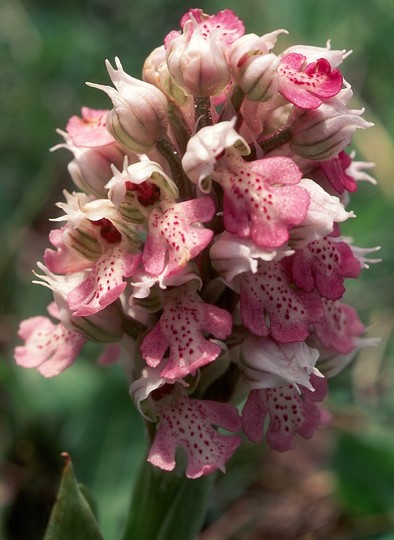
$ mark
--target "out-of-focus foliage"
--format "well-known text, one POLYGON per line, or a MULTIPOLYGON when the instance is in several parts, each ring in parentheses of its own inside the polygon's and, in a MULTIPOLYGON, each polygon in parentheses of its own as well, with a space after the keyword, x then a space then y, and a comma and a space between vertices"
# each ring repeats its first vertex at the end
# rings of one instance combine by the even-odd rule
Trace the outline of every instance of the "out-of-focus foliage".
MULTIPOLYGON (((0 304, 0 448, 1 456, 0 505, 3 524, 0 536, 8 540, 41 540, 63 468, 60 453, 67 450, 72 457, 78 478, 90 488, 98 502, 99 518, 106 540, 118 539, 135 475, 145 451, 143 428, 129 398, 126 382, 119 367, 96 367, 97 350, 91 346, 70 370, 54 380, 44 380, 36 373, 16 368, 11 360, 19 319, 43 313, 49 298, 48 291, 30 283, 34 266, 47 245, 48 219, 58 213, 53 203, 61 199, 62 188, 73 189, 65 167, 70 156, 63 150, 50 154, 47 149, 61 141, 55 128, 63 128, 71 115, 78 113, 82 105, 101 108, 110 106, 104 95, 84 85, 85 80, 108 84, 104 61, 119 56, 126 71, 138 77, 145 57, 171 29, 177 28, 180 16, 196 2, 173 0, 104 0, 56 2, 48 0, 2 0, 0 7, 0 212, 1 223, 0 304)), ((355 90, 354 107, 367 107, 366 118, 376 123, 373 129, 356 135, 357 158, 376 162, 375 174, 380 186, 362 185, 350 202, 359 218, 346 225, 345 233, 354 237, 356 246, 369 247, 381 244, 382 263, 365 272, 359 281, 349 284, 348 301, 356 306, 371 335, 383 336, 381 346, 361 352, 353 367, 333 382, 329 406, 333 416, 332 427, 322 430, 324 452, 313 440, 302 447, 311 463, 318 454, 318 467, 311 472, 300 465, 305 456, 295 453, 275 458, 268 452, 263 461, 277 466, 268 470, 262 465, 265 481, 256 483, 256 458, 249 450, 232 464, 232 473, 219 482, 204 539, 214 538, 214 521, 229 508, 246 501, 242 515, 229 511, 227 524, 232 523, 232 538, 247 539, 258 538, 259 524, 252 511, 258 499, 259 516, 266 509, 265 527, 292 491, 279 472, 299 460, 295 483, 305 489, 307 473, 319 485, 330 510, 323 529, 313 528, 306 512, 300 536, 290 521, 285 532, 272 533, 278 540, 296 538, 310 532, 312 538, 369 538, 390 539, 394 533, 394 355, 392 333, 394 294, 393 278, 394 260, 394 116, 392 70, 394 63, 394 3, 390 0, 331 0, 325 3, 314 0, 212 0, 198 3, 208 14, 230 7, 245 21, 248 32, 261 34, 285 27, 290 35, 281 35, 278 48, 300 43, 324 46, 331 37, 333 48, 354 50, 344 65, 344 74, 355 90), (256 487, 252 498, 246 489, 253 479, 256 487), (278 495, 271 510, 272 494, 278 495), (265 495, 259 500, 257 488, 265 495)))

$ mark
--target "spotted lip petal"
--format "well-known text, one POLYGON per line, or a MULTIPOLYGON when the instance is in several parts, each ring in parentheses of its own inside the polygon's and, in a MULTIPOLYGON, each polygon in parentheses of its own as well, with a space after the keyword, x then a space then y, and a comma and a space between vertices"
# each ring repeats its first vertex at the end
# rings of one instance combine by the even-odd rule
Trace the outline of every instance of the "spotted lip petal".
POLYGON ((268 445, 274 450, 285 451, 294 448, 295 444, 294 438, 297 433, 307 439, 311 437, 321 422, 321 412, 315 402, 324 400, 327 389, 326 379, 312 374, 310 378, 310 382, 315 392, 302 388, 301 396, 293 386, 285 386, 251 391, 242 412, 244 432, 252 442, 259 442, 262 438, 264 421, 267 415, 270 419, 266 437, 268 445))
POLYGON ((212 472, 218 469, 224 471, 225 465, 241 442, 240 437, 232 435, 224 435, 216 431, 212 425, 217 425, 227 430, 236 431, 241 428, 241 420, 236 409, 231 404, 192 399, 182 396, 177 399, 157 405, 158 414, 160 418, 155 439, 149 452, 148 461, 164 470, 171 471, 175 466, 175 451, 180 445, 185 450, 188 460, 186 471, 186 477, 194 479, 212 472))
POLYGON ((320 294, 326 298, 333 300, 337 300, 341 298, 345 292, 344 281, 344 277, 355 278, 359 276, 361 269, 361 265, 357 258, 353 255, 351 248, 348 244, 326 237, 308 244, 304 249, 297 249, 292 259, 292 272, 296 285, 310 292, 316 287, 320 294))
POLYGON ((324 58, 319 58, 316 61, 305 66, 306 56, 296 53, 291 53, 282 57, 278 70, 279 74, 279 93, 283 95, 288 101, 301 108, 306 109, 315 109, 319 107, 323 101, 336 95, 340 92, 343 81, 342 75, 338 69, 332 70, 329 62, 324 58))
POLYGON ((288 271, 282 262, 260 262, 258 271, 253 274, 249 272, 243 274, 238 278, 240 282, 240 305, 242 321, 251 332, 259 336, 265 336, 270 335, 279 342, 287 343, 297 341, 303 341, 309 336, 309 325, 319 320, 322 315, 322 308, 319 296, 313 292, 309 293, 295 289, 289 277, 288 271), (266 317, 269 317, 269 327, 267 326, 266 317))
POLYGON ((340 302, 322 298, 322 303, 324 311, 324 315, 314 326, 317 335, 321 342, 327 349, 334 350, 341 354, 347 354, 356 348, 356 342, 355 338, 361 336, 365 329, 359 318, 355 309, 348 305, 340 302))
POLYGON ((25 345, 16 347, 15 352, 15 359, 17 364, 26 368, 35 368, 45 377, 52 377, 58 375, 70 366, 75 360, 87 339, 79 333, 66 329, 62 323, 54 324, 46 317, 37 316, 27 319, 21 323, 18 335, 25 341, 25 345))
POLYGON ((199 223, 208 221, 214 216, 215 206, 211 197, 203 197, 179 203, 165 202, 151 212, 148 227, 148 236, 144 248, 142 259, 145 270, 150 274, 157 276, 161 274, 167 264, 167 275, 169 276, 178 272, 185 266, 187 262, 197 256, 211 241, 213 234, 211 230, 203 228, 199 223))
POLYGON ((170 353, 165 365, 160 374, 163 378, 170 379, 184 377, 216 359, 221 352, 221 347, 205 338, 203 333, 208 332, 220 339, 225 339, 231 331, 232 324, 231 315, 225 310, 203 302, 198 295, 184 289, 163 295, 163 312, 159 321, 145 337, 140 348, 143 357, 149 366, 156 367, 162 360, 169 347, 170 353))
POLYGON ((260 247, 272 248, 279 247, 289 239, 289 230, 303 221, 306 215, 310 198, 309 193, 303 188, 297 185, 302 178, 302 174, 298 167, 290 158, 282 157, 265 158, 251 162, 245 162, 239 157, 232 155, 225 157, 218 161, 213 178, 222 185, 224 192, 223 210, 225 227, 228 232, 235 234, 242 238, 250 238, 260 247))
MULTIPOLYGON (((226 9, 214 15, 210 16, 204 13, 202 9, 197 8, 193 8, 183 15, 180 22, 182 31, 190 20, 200 28, 202 35, 205 39, 213 32, 215 32, 217 39, 227 46, 244 34, 245 30, 244 24, 235 14, 232 10, 226 9)), ((180 33, 176 31, 172 31, 165 38, 164 43, 166 48, 173 39, 179 37, 180 33)))
POLYGON ((138 253, 127 253, 120 246, 116 245, 111 249, 107 249, 100 257, 92 268, 87 278, 77 287, 70 292, 67 297, 68 305, 74 316, 85 316, 92 315, 100 311, 113 302, 119 297, 126 287, 126 283, 123 278, 131 277, 137 269, 142 255, 138 253))

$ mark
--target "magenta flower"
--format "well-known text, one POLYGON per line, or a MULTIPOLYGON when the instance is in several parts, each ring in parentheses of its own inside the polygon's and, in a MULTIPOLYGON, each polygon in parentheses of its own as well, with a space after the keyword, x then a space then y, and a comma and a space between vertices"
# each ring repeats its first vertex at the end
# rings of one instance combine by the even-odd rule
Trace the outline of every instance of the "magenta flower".
POLYGON ((326 100, 338 94, 341 89, 343 81, 342 75, 338 69, 331 69, 330 63, 324 58, 320 58, 312 63, 305 65, 306 58, 303 54, 291 53, 281 58, 280 64, 278 69, 279 75, 279 93, 292 103, 297 106, 304 109, 316 109, 326 100))
POLYGON ((231 315, 225 310, 203 302, 199 296, 189 287, 179 289, 163 295, 163 312, 159 321, 145 337, 141 346, 142 356, 151 367, 157 367, 169 347, 169 356, 164 367, 161 372, 161 376, 168 379, 183 377, 194 372, 199 368, 215 360, 221 352, 221 347, 216 343, 211 342, 204 337, 205 331, 217 338, 224 340, 231 332, 232 324, 231 315))
POLYGON ((319 408, 315 403, 323 400, 327 391, 327 380, 311 374, 311 381, 314 391, 302 388, 300 395, 292 385, 251 391, 242 412, 243 426, 245 433, 251 441, 256 442, 261 440, 265 418, 269 416, 269 424, 266 436, 267 443, 273 450, 284 451, 294 448, 295 444, 294 438, 297 433, 307 439, 311 437, 321 422, 321 413, 319 408))
POLYGON ((173 400, 160 402, 156 406, 159 422, 154 442, 149 452, 148 461, 164 470, 171 471, 175 466, 175 453, 179 445, 184 448, 188 461, 185 473, 188 478, 196 478, 210 473, 218 469, 224 471, 226 463, 239 445, 241 441, 240 437, 234 435, 226 436, 213 429, 213 425, 231 431, 238 431, 241 426, 241 419, 235 407, 229 404, 214 401, 191 399, 181 395, 173 400))
POLYGON ((361 271, 361 265, 358 259, 354 256, 352 251, 348 244, 336 238, 326 237, 308 244, 304 249, 297 250, 292 258, 292 271, 295 283, 299 287, 310 293, 316 287, 320 294, 326 298, 333 300, 337 300, 341 298, 345 291, 344 278, 357 278, 361 271))
POLYGON ((362 335, 365 329, 353 307, 343 304, 338 301, 333 301, 328 299, 322 298, 322 305, 324 310, 323 317, 315 323, 314 327, 317 336, 323 345, 328 349, 332 349, 341 354, 346 354, 352 351, 356 346, 355 338, 362 335))
POLYGON ((281 262, 260 262, 256 273, 247 272, 239 275, 240 291, 240 307, 243 324, 254 334, 260 336, 266 336, 271 335, 275 340, 285 343, 296 341, 303 341, 309 336, 309 326, 314 322, 319 321, 322 315, 322 308, 319 296, 314 292, 309 293, 295 288, 285 265, 281 262), (267 317, 269 321, 269 327, 267 323, 267 317))

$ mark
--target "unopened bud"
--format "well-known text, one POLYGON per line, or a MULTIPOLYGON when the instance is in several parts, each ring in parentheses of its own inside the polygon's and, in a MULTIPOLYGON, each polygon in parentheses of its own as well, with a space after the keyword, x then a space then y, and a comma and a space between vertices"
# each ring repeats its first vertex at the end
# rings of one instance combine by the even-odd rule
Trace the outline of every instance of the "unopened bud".
POLYGON ((194 20, 190 19, 185 23, 183 35, 174 38, 168 44, 166 60, 170 74, 181 88, 190 95, 197 97, 207 97, 220 94, 230 81, 230 70, 225 55, 225 46, 213 32, 204 37, 201 28, 194 20))
POLYGON ((166 55, 165 47, 161 46, 153 50, 152 52, 145 61, 142 72, 143 80, 155 86, 167 96, 169 100, 174 101, 181 106, 187 101, 188 97, 176 83, 169 73, 168 66, 165 59, 166 55))
POLYGON ((265 101, 277 93, 278 87, 278 79, 277 68, 279 64, 279 59, 273 54, 268 53, 275 44, 279 34, 287 31, 283 30, 278 30, 269 34, 260 37, 254 34, 248 34, 241 37, 232 44, 229 55, 230 68, 233 76, 236 83, 248 97, 251 101, 265 101))
POLYGON ((331 101, 333 102, 321 104, 317 109, 307 110, 300 115, 296 119, 290 126, 292 137, 290 144, 290 149, 298 155, 304 158, 322 161, 332 158, 350 144, 353 134, 357 128, 365 129, 374 125, 360 117, 364 110, 350 110, 343 106, 337 99, 331 101))
POLYGON ((151 84, 134 78, 125 73, 119 59, 115 58, 115 62, 118 69, 114 69, 108 61, 106 63, 107 69, 116 90, 112 87, 90 83, 88 85, 106 92, 112 100, 114 107, 109 113, 107 119, 107 127, 109 131, 116 140, 134 152, 143 153, 150 151, 157 141, 165 134, 167 127, 167 100, 164 94, 157 88, 151 84))

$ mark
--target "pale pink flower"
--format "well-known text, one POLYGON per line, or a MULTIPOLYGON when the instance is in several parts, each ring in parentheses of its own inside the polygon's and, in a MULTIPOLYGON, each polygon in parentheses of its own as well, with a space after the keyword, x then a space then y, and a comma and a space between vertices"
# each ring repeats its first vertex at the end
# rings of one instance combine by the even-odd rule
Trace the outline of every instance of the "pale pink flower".
POLYGON ((208 245, 212 238, 214 232, 205 228, 200 224, 211 220, 215 211, 213 200, 209 197, 203 197, 178 203, 170 201, 162 201, 160 205, 154 208, 149 216, 148 233, 143 253, 142 261, 145 269, 148 273, 157 276, 162 273, 167 265, 167 276, 179 271, 185 266, 187 262, 195 257, 208 245))
POLYGON ((281 343, 275 342, 272 338, 258 337, 253 336, 246 339, 241 348, 240 353, 242 362, 243 374, 249 386, 253 389, 271 388, 292 385, 299 391, 299 385, 314 391, 309 377, 313 374, 319 377, 323 376, 315 366, 319 356, 319 351, 310 347, 305 342, 281 343))
POLYGON ((279 84, 278 68, 280 61, 278 57, 272 53, 268 54, 260 54, 258 53, 250 57, 246 55, 246 61, 237 64, 238 69, 235 78, 238 85, 247 96, 249 100, 257 102, 263 102, 268 100, 277 95, 279 84))
POLYGON ((307 178, 303 178, 300 182, 300 186, 307 191, 310 197, 310 201, 305 218, 301 223, 290 231, 290 239, 289 244, 293 247, 301 248, 313 241, 324 237, 331 234, 334 229, 336 223, 340 223, 345 221, 349 218, 354 218, 355 214, 351 211, 346 211, 342 203, 339 198, 329 194, 317 183, 307 178))
POLYGON ((131 253, 125 250, 123 246, 116 244, 107 247, 92 267, 85 280, 77 287, 68 293, 67 299, 69 307, 75 316, 88 316, 96 313, 115 301, 122 293, 126 287, 126 283, 125 278, 130 278, 136 271, 141 259, 141 253, 131 253))
POLYGON ((233 41, 244 33, 243 23, 235 15, 231 10, 225 10, 213 16, 206 15, 201 9, 192 9, 182 17, 181 22, 183 34, 174 31, 167 35, 164 42, 167 53, 166 58, 169 71, 176 82, 186 93, 199 97, 215 96, 221 93, 230 81, 231 76, 227 58, 227 48, 233 41))
MULTIPOLYGON (((228 46, 241 36, 243 35, 245 30, 243 22, 238 18, 232 10, 226 9, 221 11, 214 15, 208 15, 204 13, 202 9, 195 8, 190 10, 182 16, 180 23, 181 28, 184 30, 186 24, 190 21, 196 22, 205 37, 208 37, 211 33, 215 33, 221 42, 228 46)), ((181 33, 172 30, 165 38, 165 46, 168 46, 170 41, 181 33)))
MULTIPOLYGON (((66 274, 80 271, 91 267, 92 263, 91 259, 86 257, 87 248, 82 250, 84 254, 79 250, 73 248, 73 242, 70 236, 70 229, 66 224, 60 229, 52 229, 49 234, 49 239, 51 243, 57 251, 47 248, 44 253, 44 260, 45 264, 50 271, 57 274, 66 274)), ((97 258, 100 254, 100 246, 97 241, 92 247, 93 237, 89 249, 89 253, 94 254, 97 258)))
POLYGON ((107 122, 107 116, 110 110, 99 110, 86 107, 82 107, 81 111, 82 117, 72 116, 69 120, 66 126, 66 131, 70 138, 72 144, 76 147, 95 148, 115 143, 115 140, 108 131, 106 126, 107 122))
POLYGON ((306 45, 295 45, 288 48, 281 54, 282 57, 294 53, 303 55, 309 64, 315 62, 322 57, 328 61, 332 68, 338 67, 353 51, 339 50, 331 49, 331 41, 327 40, 326 47, 321 47, 306 45))
POLYGON ((159 419, 156 435, 148 456, 148 461, 166 471, 172 471, 175 466, 175 453, 179 446, 185 450, 188 461, 186 469, 186 477, 194 479, 217 470, 225 471, 225 465, 241 442, 240 437, 233 435, 224 435, 212 427, 217 426, 223 429, 231 431, 238 431, 241 426, 241 419, 235 407, 230 404, 213 401, 192 399, 181 395, 157 403, 156 408, 159 419))
POLYGON ((161 361, 169 347, 169 356, 160 374, 164 378, 171 379, 182 377, 215 360, 221 352, 221 347, 204 337, 206 331, 219 339, 224 339, 230 334, 232 326, 231 315, 225 310, 204 302, 190 286, 187 286, 162 294, 163 312, 158 323, 153 327, 145 337, 141 345, 141 354, 149 366, 156 367, 161 361))
POLYGON ((231 119, 233 120, 220 122, 212 126, 208 126, 201 129, 189 139, 185 153, 182 159, 182 165, 184 170, 192 182, 198 185, 201 191, 207 193, 211 190, 211 182, 209 177, 213 174, 215 163, 225 149, 230 149, 240 155, 248 155, 250 152, 250 148, 244 139, 234 129, 236 118, 231 119))
POLYGON ((54 274, 41 263, 36 264, 44 274, 40 275, 36 274, 40 281, 33 282, 50 288, 53 292, 55 302, 51 304, 48 308, 50 315, 59 320, 69 330, 78 332, 82 334, 88 339, 94 342, 102 343, 115 342, 122 338, 124 330, 122 312, 120 305, 113 303, 98 312, 85 317, 75 316, 71 313, 67 299, 69 294, 86 280, 86 272, 84 271, 67 274, 63 276, 54 274))
POLYGON ((143 80, 157 87, 167 96, 169 100, 175 102, 182 107, 190 98, 175 81, 170 74, 166 60, 166 50, 164 45, 163 45, 153 50, 149 56, 145 60, 142 72, 143 80))
POLYGON ((232 283, 235 277, 241 273, 249 271, 253 273, 257 272, 259 260, 266 261, 278 260, 291 255, 295 252, 286 245, 273 249, 261 248, 248 238, 241 238, 226 231, 216 236, 210 251, 211 262, 216 271, 223 277, 227 284, 233 288, 235 284, 232 283))
POLYGON ((352 95, 350 88, 344 88, 338 95, 323 103, 316 109, 305 110, 299 115, 289 120, 292 137, 290 144, 290 149, 301 157, 320 161, 329 159, 335 156, 350 144, 353 135, 356 129, 364 129, 374 125, 360 117, 364 110, 351 110, 346 107, 352 95))
POLYGON ((242 238, 251 238, 259 247, 272 248, 279 247, 289 239, 289 230, 303 222, 307 214, 310 198, 308 191, 298 185, 302 177, 302 173, 291 159, 284 157, 265 158, 247 163, 239 157, 227 154, 217 161, 212 178, 220 184, 224 190, 223 213, 225 227, 227 231, 242 238))
POLYGON ((74 362, 87 340, 82 334, 68 329, 60 322, 55 325, 48 317, 37 316, 24 320, 20 325, 18 335, 25 341, 25 345, 16 347, 14 355, 17 364, 26 368, 35 368, 45 377, 52 377, 58 375, 70 366, 74 362))
POLYGON ((115 167, 112 167, 113 176, 106 186, 108 189, 108 197, 118 209, 123 202, 127 207, 134 207, 139 212, 144 214, 144 208, 154 205, 157 201, 164 198, 175 199, 179 198, 179 191, 174 182, 164 171, 158 163, 148 160, 144 160, 130 165, 125 161, 122 172, 115 167), (127 202, 125 200, 127 194, 127 202))

